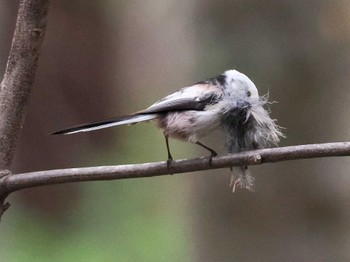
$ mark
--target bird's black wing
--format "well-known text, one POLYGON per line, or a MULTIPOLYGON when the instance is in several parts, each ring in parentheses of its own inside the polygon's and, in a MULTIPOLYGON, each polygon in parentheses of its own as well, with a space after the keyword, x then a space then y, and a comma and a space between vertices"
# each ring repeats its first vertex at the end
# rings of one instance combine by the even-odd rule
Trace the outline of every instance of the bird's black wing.
POLYGON ((187 87, 180 90, 166 97, 147 108, 147 109, 137 112, 137 114, 163 113, 177 111, 196 110, 200 111, 205 109, 209 105, 214 104, 221 100, 222 95, 222 91, 217 88, 211 88, 206 85, 194 85, 196 86, 187 87))

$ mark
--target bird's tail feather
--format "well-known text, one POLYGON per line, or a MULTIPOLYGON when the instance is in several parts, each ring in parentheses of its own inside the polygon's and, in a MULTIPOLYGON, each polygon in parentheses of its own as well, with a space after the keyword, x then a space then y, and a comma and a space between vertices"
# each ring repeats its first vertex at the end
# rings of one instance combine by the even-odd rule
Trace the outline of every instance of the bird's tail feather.
POLYGON ((151 120, 156 118, 158 114, 136 114, 132 115, 128 115, 97 122, 89 123, 72 127, 54 132, 51 134, 53 135, 65 134, 64 135, 72 134, 80 132, 88 132, 92 131, 111 127, 115 126, 133 124, 140 122, 151 120))

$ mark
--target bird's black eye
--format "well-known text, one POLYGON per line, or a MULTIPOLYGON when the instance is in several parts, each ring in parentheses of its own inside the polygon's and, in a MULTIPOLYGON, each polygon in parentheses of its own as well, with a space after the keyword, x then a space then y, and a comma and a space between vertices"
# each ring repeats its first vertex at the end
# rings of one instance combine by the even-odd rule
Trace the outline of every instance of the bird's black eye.
POLYGON ((246 94, 249 98, 251 96, 251 92, 249 91, 248 90, 246 94))

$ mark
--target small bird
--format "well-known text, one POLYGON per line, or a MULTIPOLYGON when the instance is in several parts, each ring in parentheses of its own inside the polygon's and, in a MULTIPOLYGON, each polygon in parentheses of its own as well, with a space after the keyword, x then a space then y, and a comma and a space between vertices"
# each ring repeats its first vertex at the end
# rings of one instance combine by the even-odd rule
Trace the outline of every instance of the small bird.
MULTIPOLYGON (((168 168, 173 159, 169 146, 169 137, 178 139, 199 145, 210 152, 209 164, 213 157, 217 155, 216 151, 202 143, 201 139, 215 130, 222 129, 227 137, 226 146, 229 154, 266 147, 271 144, 277 145, 283 135, 275 120, 270 118, 269 113, 264 107, 268 102, 268 96, 259 96, 256 86, 246 75, 235 70, 228 70, 214 78, 211 78, 183 88, 167 96, 145 109, 131 114, 97 122, 80 125, 54 132, 54 135, 62 134, 66 135, 81 132, 87 132, 115 126, 131 124, 152 120, 156 120, 157 126, 163 130, 168 156, 168 168)), ((254 179, 249 174, 246 166, 232 168, 233 172, 230 185, 234 191, 237 186, 252 190, 254 179)))

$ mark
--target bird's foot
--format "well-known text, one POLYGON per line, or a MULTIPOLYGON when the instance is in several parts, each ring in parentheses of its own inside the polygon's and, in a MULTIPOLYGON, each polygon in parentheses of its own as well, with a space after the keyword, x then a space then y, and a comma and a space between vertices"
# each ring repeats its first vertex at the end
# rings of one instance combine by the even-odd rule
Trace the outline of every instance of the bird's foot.
MULTIPOLYGON (((169 157, 168 158, 166 162, 167 164, 167 168, 169 172, 171 169, 171 162, 173 162, 173 158, 171 156, 169 157)), ((171 175, 172 175, 171 171, 170 174, 171 175)))
POLYGON ((212 150, 210 155, 209 158, 209 164, 212 168, 213 164, 212 166, 213 162, 212 164, 213 157, 214 157, 218 155, 216 151, 212 150))

